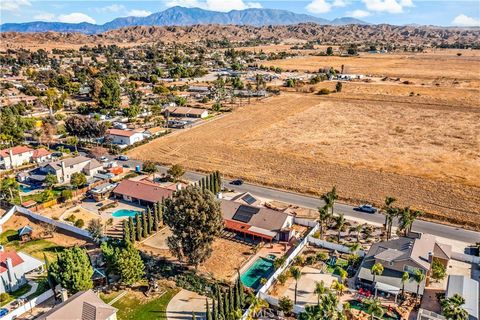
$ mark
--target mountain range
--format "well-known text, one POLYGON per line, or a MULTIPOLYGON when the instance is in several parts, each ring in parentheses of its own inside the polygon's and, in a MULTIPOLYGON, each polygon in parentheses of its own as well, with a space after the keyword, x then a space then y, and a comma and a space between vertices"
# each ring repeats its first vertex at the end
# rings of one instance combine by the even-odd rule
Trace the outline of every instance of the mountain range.
POLYGON ((201 24, 236 25, 250 25, 254 26, 277 25, 288 25, 311 22, 326 25, 343 25, 352 24, 367 25, 368 23, 354 18, 348 17, 338 18, 331 21, 329 20, 304 14, 299 14, 284 10, 272 9, 264 9, 254 8, 242 10, 234 10, 227 12, 222 12, 210 11, 198 8, 188 8, 176 6, 150 15, 145 17, 121 17, 101 25, 93 24, 84 22, 80 23, 44 22, 40 21, 21 23, 7 23, 0 25, 0 32, 77 32, 89 34, 94 34, 131 26, 185 26, 201 24))

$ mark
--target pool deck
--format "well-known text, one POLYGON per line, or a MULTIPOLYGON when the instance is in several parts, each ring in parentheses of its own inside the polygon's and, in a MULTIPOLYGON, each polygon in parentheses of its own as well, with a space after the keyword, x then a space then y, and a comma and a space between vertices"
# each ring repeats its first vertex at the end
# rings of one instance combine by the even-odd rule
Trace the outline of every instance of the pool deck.
MULTIPOLYGON (((112 218, 118 221, 125 219, 129 217, 113 217, 112 214, 114 212, 121 209, 139 211, 144 211, 146 207, 140 206, 140 205, 122 201, 118 201, 118 205, 116 207, 107 209, 103 211, 99 212, 98 209, 101 206, 96 206, 101 202, 97 202, 90 200, 88 201, 82 201, 81 207, 91 212, 99 215, 105 220, 112 218)), ((107 201, 113 201, 111 200, 105 200, 101 203, 107 203, 107 201)))

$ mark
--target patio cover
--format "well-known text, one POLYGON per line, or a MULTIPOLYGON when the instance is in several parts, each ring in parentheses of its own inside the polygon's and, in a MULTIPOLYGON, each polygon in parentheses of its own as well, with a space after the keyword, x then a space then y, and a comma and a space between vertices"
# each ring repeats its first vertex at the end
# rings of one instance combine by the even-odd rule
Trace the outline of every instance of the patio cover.
POLYGON ((24 273, 28 273, 44 265, 44 262, 29 255, 23 252, 18 252, 18 254, 22 259, 24 263, 22 265, 24 273))
POLYGON ((273 238, 275 237, 277 233, 269 230, 258 227, 252 226, 250 226, 248 230, 255 233, 264 235, 268 237, 273 238))
POLYGON ((375 287, 376 289, 381 291, 390 293, 396 295, 400 292, 400 288, 387 284, 380 282, 376 282, 375 287))

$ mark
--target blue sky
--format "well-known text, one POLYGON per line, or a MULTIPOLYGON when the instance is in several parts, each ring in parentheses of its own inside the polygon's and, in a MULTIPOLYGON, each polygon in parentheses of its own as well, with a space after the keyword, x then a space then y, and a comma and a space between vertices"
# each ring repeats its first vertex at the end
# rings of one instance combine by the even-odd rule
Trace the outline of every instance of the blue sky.
POLYGON ((415 23, 420 24, 449 26, 453 25, 462 26, 480 26, 480 0, 474 0, 432 0, 428 1, 422 0, 322 0, 292 1, 232 0, 161 0, 139 1, 128 0, 118 1, 68 0, 58 1, 36 0, 0 0, 0 23, 38 21, 57 21, 74 23, 83 22, 102 24, 118 17, 127 16, 145 16, 155 12, 161 11, 175 5, 190 7, 198 7, 218 11, 228 11, 232 9, 242 9, 255 7, 281 9, 289 10, 298 13, 304 13, 328 19, 333 19, 339 17, 352 16, 373 23, 408 24, 415 23))

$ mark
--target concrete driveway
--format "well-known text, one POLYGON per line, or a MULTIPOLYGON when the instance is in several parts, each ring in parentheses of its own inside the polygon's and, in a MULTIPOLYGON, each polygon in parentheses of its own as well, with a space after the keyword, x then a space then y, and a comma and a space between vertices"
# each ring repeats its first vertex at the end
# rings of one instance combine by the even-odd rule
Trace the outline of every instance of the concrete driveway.
MULTIPOLYGON (((206 297, 200 295, 194 292, 182 289, 179 293, 172 298, 167 307, 167 320, 178 320, 182 319, 189 320, 192 318, 192 312, 195 312, 196 318, 199 319, 205 319, 206 315, 205 313, 206 307, 206 297)), ((210 299, 209 301, 210 305, 211 303, 210 299)))

